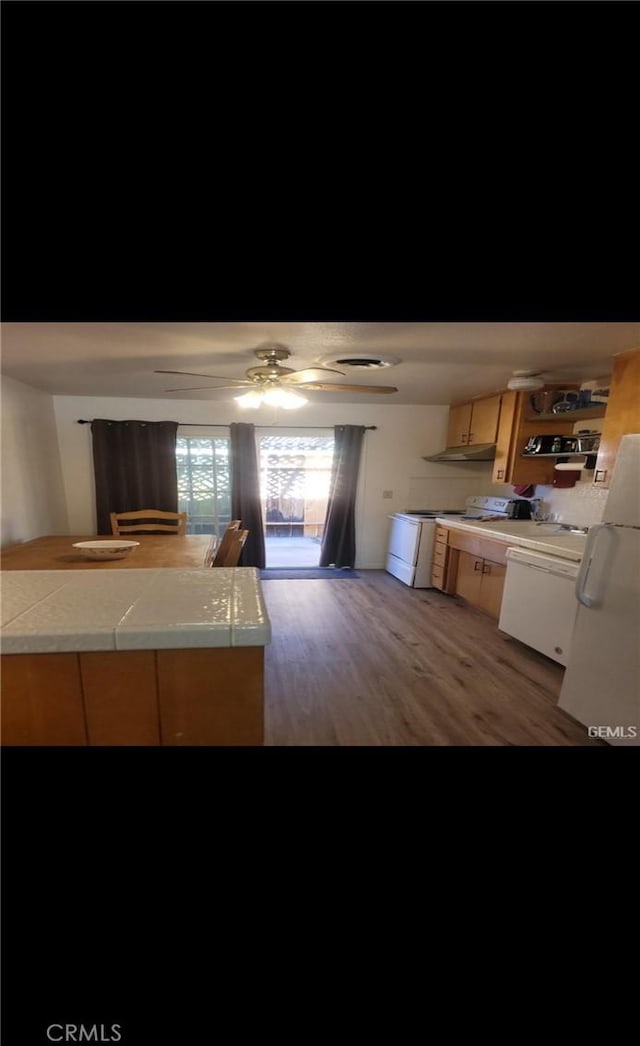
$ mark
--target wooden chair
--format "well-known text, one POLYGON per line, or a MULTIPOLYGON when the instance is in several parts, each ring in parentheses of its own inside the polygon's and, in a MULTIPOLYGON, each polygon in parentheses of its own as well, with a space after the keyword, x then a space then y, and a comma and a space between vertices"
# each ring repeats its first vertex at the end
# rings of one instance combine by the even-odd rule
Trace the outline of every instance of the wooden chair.
POLYGON ((228 544, 223 554, 217 554, 212 564, 213 567, 236 567, 249 533, 248 530, 231 531, 231 536, 228 544))
POLYGON ((180 534, 185 536, 188 516, 186 512, 170 512, 153 509, 144 509, 135 511, 119 512, 110 512, 112 535, 119 536, 141 532, 180 534))
POLYGON ((228 525, 225 532, 219 542, 215 536, 212 539, 205 555, 203 567, 213 567, 216 556, 223 550, 223 543, 227 542, 224 546, 224 553, 226 556, 226 550, 229 546, 232 540, 231 535, 239 530, 241 524, 241 520, 233 520, 228 525))

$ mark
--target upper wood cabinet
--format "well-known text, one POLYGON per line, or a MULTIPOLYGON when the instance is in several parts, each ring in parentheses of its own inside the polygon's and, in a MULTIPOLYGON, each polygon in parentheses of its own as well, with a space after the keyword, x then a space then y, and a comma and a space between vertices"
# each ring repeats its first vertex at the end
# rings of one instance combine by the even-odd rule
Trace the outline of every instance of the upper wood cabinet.
POLYGON ((449 416, 446 446, 449 447, 467 445, 471 426, 471 416, 472 404, 468 403, 456 406, 451 406, 449 410, 449 416))
POLYGON ((624 434, 640 432, 640 349, 615 356, 609 398, 594 475, 594 485, 605 488, 609 486, 620 439, 624 434))
POLYGON ((492 478, 494 483, 552 485, 555 459, 543 457, 522 458, 522 453, 530 437, 534 435, 555 434, 572 434, 574 422, 570 414, 554 416, 552 420, 541 420, 530 415, 530 393, 507 391, 503 393, 492 478))
POLYGON ((500 413, 501 395, 476 400, 472 402, 450 407, 447 440, 447 447, 474 445, 495 442, 497 433, 500 413))

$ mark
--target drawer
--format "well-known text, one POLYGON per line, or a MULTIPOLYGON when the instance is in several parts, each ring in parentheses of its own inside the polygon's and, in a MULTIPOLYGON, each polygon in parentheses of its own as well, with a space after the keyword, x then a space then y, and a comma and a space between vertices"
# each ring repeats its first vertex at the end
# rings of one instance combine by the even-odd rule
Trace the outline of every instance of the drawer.
POLYGON ((466 552, 471 555, 486 559, 492 562, 506 564, 506 551, 509 545, 508 539, 503 542, 479 537, 468 532, 452 529, 449 535, 449 547, 466 552))
POLYGON ((433 556, 433 567, 437 566, 444 567, 447 556, 447 546, 445 545, 436 544, 434 547, 433 556))
POLYGON ((440 525, 436 526, 435 539, 436 542, 443 542, 446 544, 447 542, 449 531, 445 528, 440 525))
POLYGON ((436 566, 432 568, 431 580, 433 586, 440 589, 444 588, 444 572, 443 568, 436 566))

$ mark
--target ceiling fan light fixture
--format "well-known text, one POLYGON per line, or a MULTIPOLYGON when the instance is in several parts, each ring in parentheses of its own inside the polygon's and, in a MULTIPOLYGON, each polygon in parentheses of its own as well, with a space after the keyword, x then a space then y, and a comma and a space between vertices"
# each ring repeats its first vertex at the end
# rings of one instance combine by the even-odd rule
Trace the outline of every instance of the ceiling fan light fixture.
POLYGON ((514 391, 535 391, 544 387, 544 382, 543 378, 528 371, 516 371, 507 383, 507 389, 514 391))
POLYGON ((245 408, 256 409, 260 407, 263 401, 263 395, 262 390, 254 389, 234 398, 240 407, 245 408))
POLYGON ((263 404, 288 410, 298 408, 309 402, 305 397, 288 389, 275 387, 267 389, 254 389, 234 398, 240 407, 244 408, 257 409, 263 404))
POLYGON ((280 388, 275 388, 264 391, 264 401, 266 405, 280 407, 287 410, 296 409, 308 403, 308 400, 303 396, 288 389, 280 388))

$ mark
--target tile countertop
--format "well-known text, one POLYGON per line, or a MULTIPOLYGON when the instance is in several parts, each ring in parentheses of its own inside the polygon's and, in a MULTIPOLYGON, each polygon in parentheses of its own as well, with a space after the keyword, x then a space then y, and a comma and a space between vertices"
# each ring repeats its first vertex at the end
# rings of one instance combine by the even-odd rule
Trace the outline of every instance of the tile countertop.
POLYGON ((518 546, 530 548, 539 552, 579 562, 583 555, 587 535, 564 532, 554 532, 559 524, 537 524, 533 521, 454 521, 445 517, 438 517, 437 522, 447 527, 481 535, 494 540, 500 540, 511 546, 518 546))
POLYGON ((90 651, 264 646, 270 642, 271 632, 256 568, 179 569, 163 568, 94 573, 90 571, 46 570, 3 571, 1 575, 2 653, 9 654, 90 651))

